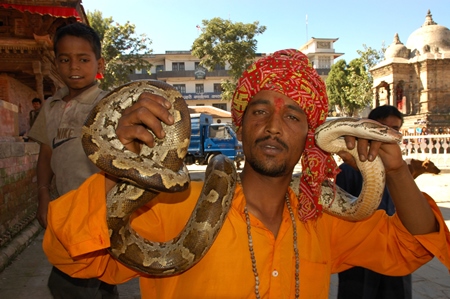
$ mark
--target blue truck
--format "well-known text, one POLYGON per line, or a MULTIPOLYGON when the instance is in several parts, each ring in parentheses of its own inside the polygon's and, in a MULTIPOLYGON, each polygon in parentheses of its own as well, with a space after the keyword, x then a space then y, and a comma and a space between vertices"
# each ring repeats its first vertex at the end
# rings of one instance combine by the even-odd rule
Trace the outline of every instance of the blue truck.
POLYGON ((211 115, 203 113, 193 113, 191 116, 191 139, 185 161, 187 165, 196 163, 199 164, 207 164, 215 155, 222 154, 226 156, 235 162, 238 169, 240 168, 240 164, 244 159, 242 144, 238 139, 236 134, 231 125, 222 123, 213 124, 213 118, 211 115))

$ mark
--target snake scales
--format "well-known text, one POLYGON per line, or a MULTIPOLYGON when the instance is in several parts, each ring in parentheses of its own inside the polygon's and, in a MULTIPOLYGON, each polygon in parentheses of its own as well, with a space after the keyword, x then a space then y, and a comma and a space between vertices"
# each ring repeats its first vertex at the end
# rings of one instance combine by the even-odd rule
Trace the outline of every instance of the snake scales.
MULTIPOLYGON (((87 119, 83 128, 82 143, 87 155, 100 169, 122 180, 107 195, 107 223, 109 228, 111 245, 109 251, 115 258, 130 267, 147 274, 159 276, 173 275, 189 269, 203 257, 212 245, 220 230, 230 208, 237 177, 235 166, 232 161, 220 155, 211 161, 206 170, 204 186, 197 203, 184 229, 172 240, 162 243, 144 239, 130 226, 130 218, 133 212, 153 199, 161 192, 179 192, 188 188, 190 181, 188 172, 183 162, 190 141, 190 116, 184 99, 172 86, 160 81, 149 80, 133 82, 122 86, 110 92, 93 110, 87 119), (168 126, 162 124, 167 136, 163 139, 155 138, 155 148, 150 148, 144 145, 139 155, 127 150, 117 138, 115 130, 123 110, 135 103, 142 92, 154 93, 168 99, 172 104, 171 112, 175 120, 174 125, 168 126)), ((381 161, 375 161, 368 171, 366 165, 359 165, 363 170, 364 181, 367 182, 359 199, 355 199, 337 188, 335 199, 333 184, 328 181, 323 184, 322 199, 324 206, 324 211, 345 219, 356 220, 369 216, 378 207, 384 182, 384 169, 381 161), (376 172, 369 171, 372 167, 376 172)), ((338 138, 336 127, 344 128, 345 134, 388 142, 398 142, 398 136, 393 138, 391 133, 387 134, 385 126, 357 123, 348 119, 341 122, 337 121, 332 125, 324 124, 317 130, 317 138, 319 146, 332 145, 341 148, 339 141, 330 141, 338 138)), ((326 147, 327 151, 334 152, 336 148, 326 147)), ((298 187, 298 183, 293 183, 291 187, 298 187)))

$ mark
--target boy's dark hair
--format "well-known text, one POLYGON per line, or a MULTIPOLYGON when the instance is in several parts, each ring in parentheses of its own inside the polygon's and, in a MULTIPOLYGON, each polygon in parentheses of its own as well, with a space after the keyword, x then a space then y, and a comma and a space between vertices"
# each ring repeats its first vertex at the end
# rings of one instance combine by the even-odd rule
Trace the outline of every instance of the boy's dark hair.
POLYGON ((99 37, 95 30, 85 24, 78 22, 69 24, 62 27, 58 28, 53 39, 53 46, 55 54, 56 56, 57 52, 57 45, 60 39, 66 36, 73 36, 84 39, 89 42, 94 52, 97 60, 101 58, 101 42, 99 37))
POLYGON ((385 105, 377 107, 370 112, 368 118, 374 120, 381 120, 385 119, 390 116, 394 116, 400 119, 401 120, 401 124, 403 125, 404 119, 403 115, 396 107, 388 105, 385 105))
POLYGON ((42 103, 40 99, 38 98, 33 98, 32 101, 32 103, 37 102, 41 104, 42 103))

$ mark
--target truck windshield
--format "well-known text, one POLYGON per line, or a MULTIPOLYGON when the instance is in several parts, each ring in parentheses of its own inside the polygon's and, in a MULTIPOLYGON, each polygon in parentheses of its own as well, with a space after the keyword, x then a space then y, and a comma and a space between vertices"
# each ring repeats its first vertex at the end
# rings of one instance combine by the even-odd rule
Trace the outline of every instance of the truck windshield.
POLYGON ((226 126, 211 126, 209 129, 209 134, 210 138, 226 139, 230 139, 232 138, 229 133, 226 126))

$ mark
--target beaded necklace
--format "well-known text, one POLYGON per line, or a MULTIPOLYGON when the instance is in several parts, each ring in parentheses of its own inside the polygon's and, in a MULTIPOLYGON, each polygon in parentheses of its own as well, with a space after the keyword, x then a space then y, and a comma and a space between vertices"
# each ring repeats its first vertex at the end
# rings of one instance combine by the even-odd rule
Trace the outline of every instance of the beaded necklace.
MULTIPOLYGON (((290 203, 289 198, 287 193, 284 199, 286 199, 286 203, 290 216, 293 226, 293 246, 295 258, 295 299, 299 298, 299 254, 297 246, 297 228, 293 212, 290 203)), ((244 212, 246 219, 249 249, 252 263, 252 268, 255 279, 255 294, 257 299, 260 299, 259 286, 260 281, 257 269, 256 260, 253 247, 253 242, 251 232, 251 228, 250 219, 246 205, 244 208, 244 212)))

